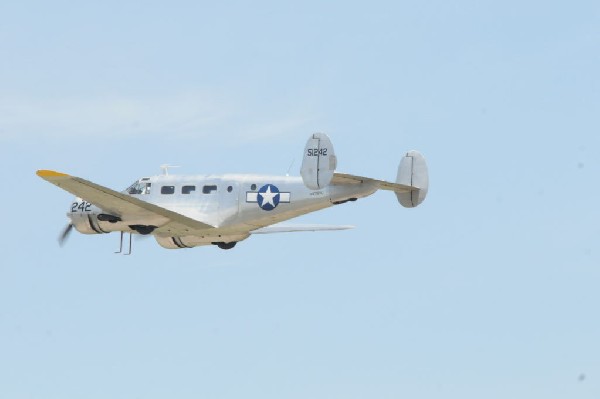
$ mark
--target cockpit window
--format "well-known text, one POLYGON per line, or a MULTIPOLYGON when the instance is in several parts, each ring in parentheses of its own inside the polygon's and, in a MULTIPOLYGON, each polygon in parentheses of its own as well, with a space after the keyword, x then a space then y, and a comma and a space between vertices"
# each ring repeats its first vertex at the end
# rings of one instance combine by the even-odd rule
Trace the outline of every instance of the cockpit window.
POLYGON ((139 181, 133 183, 130 187, 125 190, 128 194, 133 195, 148 194, 150 193, 151 183, 139 181))

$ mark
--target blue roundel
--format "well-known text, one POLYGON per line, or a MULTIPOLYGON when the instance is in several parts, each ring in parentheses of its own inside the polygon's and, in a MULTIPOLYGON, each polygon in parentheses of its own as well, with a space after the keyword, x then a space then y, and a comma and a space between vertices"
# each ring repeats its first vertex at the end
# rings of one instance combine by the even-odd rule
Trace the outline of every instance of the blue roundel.
POLYGON ((276 208, 280 201, 280 194, 279 189, 275 186, 271 184, 267 184, 259 189, 257 198, 258 204, 260 208, 266 211, 270 211, 276 208))

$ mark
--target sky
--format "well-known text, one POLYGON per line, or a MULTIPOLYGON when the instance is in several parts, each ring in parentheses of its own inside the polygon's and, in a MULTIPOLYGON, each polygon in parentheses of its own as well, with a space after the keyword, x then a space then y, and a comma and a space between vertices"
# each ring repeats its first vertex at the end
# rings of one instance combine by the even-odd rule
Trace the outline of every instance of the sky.
POLYGON ((255 2, 154 1, 48 2, 0 2, 0 145, 3 222, 0 237, 0 399, 43 398, 382 398, 597 398, 600 394, 599 243, 600 99, 600 4, 596 1, 491 1, 255 2), (235 173, 297 174, 304 144, 312 132, 327 132, 335 147, 339 171, 392 180, 403 152, 417 148, 428 160, 431 186, 426 201, 416 209, 403 209, 388 191, 302 217, 299 222, 356 225, 351 231, 255 236, 226 251, 213 247, 166 251, 151 238, 135 239, 133 256, 115 255, 119 235, 88 236, 73 234, 63 249, 57 243, 72 196, 36 177, 36 169, 56 169, 121 191, 141 176, 159 174, 161 163, 180 165, 174 174, 235 173))

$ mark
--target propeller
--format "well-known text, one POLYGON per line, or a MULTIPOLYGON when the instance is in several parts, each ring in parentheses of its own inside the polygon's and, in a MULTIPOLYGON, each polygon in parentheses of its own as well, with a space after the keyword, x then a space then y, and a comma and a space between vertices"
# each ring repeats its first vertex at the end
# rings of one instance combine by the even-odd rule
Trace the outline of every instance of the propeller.
POLYGON ((72 223, 69 223, 63 230, 58 239, 59 244, 61 247, 64 246, 65 243, 74 226, 72 223))

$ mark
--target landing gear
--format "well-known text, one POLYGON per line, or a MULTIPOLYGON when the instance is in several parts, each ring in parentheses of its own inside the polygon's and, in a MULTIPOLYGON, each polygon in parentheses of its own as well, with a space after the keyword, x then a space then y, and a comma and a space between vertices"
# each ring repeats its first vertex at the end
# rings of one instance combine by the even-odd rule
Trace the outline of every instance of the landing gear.
POLYGON ((231 242, 227 243, 223 242, 214 242, 211 244, 218 246, 220 249, 227 250, 234 248, 237 243, 238 242, 231 242))
POLYGON ((133 234, 129 233, 129 250, 127 253, 123 253, 123 240, 124 236, 125 233, 122 231, 120 233, 120 246, 119 251, 115 252, 115 254, 120 254, 122 253, 125 255, 131 255, 132 251, 132 235, 133 234))

